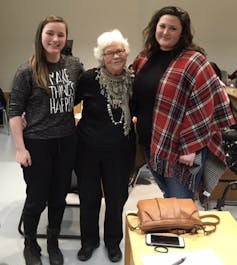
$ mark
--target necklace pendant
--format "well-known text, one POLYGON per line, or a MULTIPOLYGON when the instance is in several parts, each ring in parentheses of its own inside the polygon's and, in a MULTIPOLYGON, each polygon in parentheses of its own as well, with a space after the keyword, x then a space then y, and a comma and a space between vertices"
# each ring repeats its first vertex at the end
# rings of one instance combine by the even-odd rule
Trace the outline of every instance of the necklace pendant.
POLYGON ((117 125, 122 124, 124 116, 122 111, 120 119, 119 121, 115 121, 115 119, 114 119, 112 111, 111 106, 108 102, 107 104, 107 110, 112 123, 115 125, 117 125))

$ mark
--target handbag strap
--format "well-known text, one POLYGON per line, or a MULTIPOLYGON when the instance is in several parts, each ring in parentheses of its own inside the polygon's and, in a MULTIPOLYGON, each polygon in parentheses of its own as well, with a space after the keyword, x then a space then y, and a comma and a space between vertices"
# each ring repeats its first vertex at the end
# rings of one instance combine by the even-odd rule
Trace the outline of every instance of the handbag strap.
POLYGON ((202 222, 202 228, 203 230, 205 235, 208 235, 216 231, 216 228, 217 226, 220 222, 220 217, 214 214, 207 214, 200 216, 200 218, 202 222), (208 218, 208 219, 212 219, 212 221, 208 220, 210 221, 205 221, 203 220, 208 218), (208 229, 206 228, 209 227, 208 229))
MULTIPOLYGON (((135 226, 133 226, 130 222, 128 218, 127 219, 127 223, 130 230, 133 231, 139 229, 140 229, 139 224, 135 226)), ((128 213, 127 216, 128 217, 129 216, 133 216, 138 217, 137 213, 131 212, 132 213, 128 213)))

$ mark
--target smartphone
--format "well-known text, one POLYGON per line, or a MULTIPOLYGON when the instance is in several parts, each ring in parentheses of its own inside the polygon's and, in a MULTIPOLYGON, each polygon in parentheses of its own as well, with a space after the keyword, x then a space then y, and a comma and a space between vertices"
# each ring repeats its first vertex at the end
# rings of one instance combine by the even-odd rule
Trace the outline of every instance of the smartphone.
POLYGON ((184 238, 181 236, 176 235, 178 236, 163 235, 155 233, 150 233, 146 234, 146 243, 147 245, 158 246, 162 246, 180 248, 184 248, 185 246, 184 238))

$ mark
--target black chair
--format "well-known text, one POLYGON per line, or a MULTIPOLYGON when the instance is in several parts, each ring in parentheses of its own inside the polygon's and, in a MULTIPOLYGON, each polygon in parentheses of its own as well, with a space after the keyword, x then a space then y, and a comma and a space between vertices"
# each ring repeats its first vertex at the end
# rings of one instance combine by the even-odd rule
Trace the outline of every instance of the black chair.
MULTIPOLYGON (((70 191, 68 192, 69 194, 72 193, 78 194, 77 183, 77 178, 74 172, 75 171, 73 171, 71 179, 71 184, 70 191)), ((81 236, 78 234, 65 234, 59 233, 61 234, 57 237, 60 239, 81 239, 81 236)), ((22 228, 23 224, 23 210, 22 212, 18 226, 18 232, 23 236, 24 236, 24 232, 22 228)), ((74 207, 79 209, 80 205, 78 202, 78 204, 74 204, 68 203, 67 202, 66 207, 74 207)), ((37 233, 36 237, 39 238, 47 238, 47 235, 43 233, 37 233)), ((78 213, 78 218, 79 218, 79 214, 78 213)), ((79 219, 78 220, 79 223, 79 219)), ((24 210, 24 207, 23 208, 24 210)))
POLYGON ((0 89, 0 123, 4 129, 5 126, 7 129, 7 134, 9 135, 10 133, 9 122, 7 110, 7 101, 1 88, 0 89))
POLYGON ((10 134, 10 130, 8 117, 7 110, 2 106, 0 106, 0 115, 2 115, 2 124, 3 128, 6 127, 7 131, 8 136, 10 134))
MULTIPOLYGON (((237 131, 235 127, 231 127, 233 128, 227 130, 223 132, 223 141, 226 158, 227 164, 230 170, 235 174, 237 174, 237 131)), ((221 197, 217 199, 216 209, 220 210, 226 205, 233 206, 237 206, 237 200, 226 200, 227 196, 231 190, 236 190, 236 197, 237 195, 237 179, 233 179, 229 178, 231 179, 221 179, 220 182, 223 182, 227 184, 225 187, 221 197)))

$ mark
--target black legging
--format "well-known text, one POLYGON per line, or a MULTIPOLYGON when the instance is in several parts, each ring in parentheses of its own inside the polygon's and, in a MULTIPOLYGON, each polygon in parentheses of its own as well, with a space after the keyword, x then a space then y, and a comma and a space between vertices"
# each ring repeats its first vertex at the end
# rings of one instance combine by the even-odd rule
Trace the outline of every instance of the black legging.
POLYGON ((65 199, 70 187, 72 168, 73 170, 75 155, 75 135, 70 135, 72 136, 56 139, 45 140, 31 139, 24 139, 26 147, 30 153, 32 161, 32 165, 28 167, 23 168, 24 178, 27 186, 26 191, 27 195, 24 208, 23 215, 24 231, 27 236, 34 237, 36 233, 39 220, 41 214, 48 204, 48 213, 49 227, 59 231, 63 216, 65 205, 65 199))

